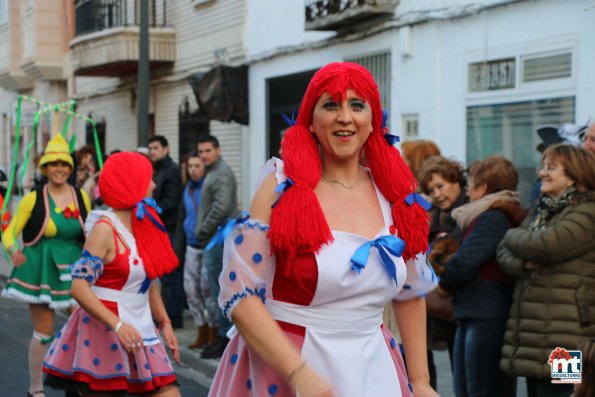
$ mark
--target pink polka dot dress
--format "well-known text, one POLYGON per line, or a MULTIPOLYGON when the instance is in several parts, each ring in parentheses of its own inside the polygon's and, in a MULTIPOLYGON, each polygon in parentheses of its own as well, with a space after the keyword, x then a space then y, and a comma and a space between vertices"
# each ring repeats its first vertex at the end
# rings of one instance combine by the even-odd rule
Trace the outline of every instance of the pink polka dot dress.
MULTIPOLYGON (((225 241, 224 267, 220 277, 221 290, 219 301, 224 312, 228 317, 239 302, 247 296, 255 295, 261 298, 290 340, 301 352, 303 359, 331 384, 338 396, 412 396, 398 343, 381 322, 384 306, 392 300, 406 300, 425 295, 436 287, 437 280, 423 253, 406 262, 399 256, 375 244, 390 235, 388 227, 391 223, 390 204, 377 189, 385 225, 373 240, 352 233, 333 231, 334 242, 323 247, 316 255, 297 258, 297 263, 288 263, 287 258, 271 257, 267 238, 268 226, 255 218, 239 224, 225 241), (366 265, 354 270, 352 259, 356 251, 364 246, 369 252, 366 265)), ((213 397, 239 397, 296 396, 295 392, 286 380, 249 349, 241 335, 232 328, 230 341, 222 358, 209 394, 213 397)), ((280 160, 274 163, 278 182, 285 181, 280 160)))

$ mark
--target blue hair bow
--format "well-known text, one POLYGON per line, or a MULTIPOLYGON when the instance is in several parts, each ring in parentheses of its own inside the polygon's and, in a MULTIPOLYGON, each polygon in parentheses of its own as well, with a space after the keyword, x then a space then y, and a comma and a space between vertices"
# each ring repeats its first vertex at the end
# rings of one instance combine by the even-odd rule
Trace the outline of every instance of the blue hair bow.
POLYGON ((426 211, 430 210, 432 206, 432 204, 425 200, 425 199, 421 194, 415 193, 410 193, 405 199, 405 203, 410 206, 413 205, 414 202, 418 204, 423 207, 426 211))
POLYGON ((383 136, 387 142, 390 146, 394 146, 401 139, 396 135, 394 135, 387 132, 385 132, 387 128, 388 113, 387 111, 383 109, 382 112, 382 122, 381 127, 383 131, 383 136))
POLYGON ((285 191, 286 191, 296 183, 291 179, 291 178, 287 177, 286 181, 279 183, 273 192, 280 193, 280 195, 271 207, 271 208, 275 207, 278 202, 285 191))
POLYGON ((360 274, 362 269, 366 266, 371 248, 376 247, 377 248, 384 267, 389 276, 397 283, 396 267, 390 256, 388 255, 387 251, 396 256, 401 256, 405 246, 405 242, 401 239, 392 235, 379 237, 375 240, 367 242, 359 247, 351 258, 352 265, 351 267, 356 273, 360 274))
POLYGON ((222 245, 227 237, 233 229, 235 225, 240 224, 245 222, 249 219, 250 215, 247 211, 242 211, 239 217, 235 219, 228 219, 224 225, 218 227, 217 231, 213 237, 209 242, 206 247, 207 251, 211 249, 216 245, 222 245))
POLYGON ((291 114, 291 118, 284 113, 281 113, 282 117, 286 124, 290 127, 294 126, 296 123, 295 114, 293 113, 291 114))
POLYGON ((384 109, 382 109, 382 121, 381 128, 383 129, 387 128, 388 112, 384 109))
POLYGON ((389 134, 391 133, 386 133, 382 135, 390 146, 394 146, 396 143, 400 141, 400 139, 397 135, 389 134))
POLYGON ((166 228, 154 217, 151 214, 147 209, 147 207, 151 207, 159 214, 161 214, 162 210, 157 204, 153 198, 145 198, 137 203, 136 215, 137 219, 142 220, 147 216, 151 222, 161 230, 161 231, 166 232, 166 228))

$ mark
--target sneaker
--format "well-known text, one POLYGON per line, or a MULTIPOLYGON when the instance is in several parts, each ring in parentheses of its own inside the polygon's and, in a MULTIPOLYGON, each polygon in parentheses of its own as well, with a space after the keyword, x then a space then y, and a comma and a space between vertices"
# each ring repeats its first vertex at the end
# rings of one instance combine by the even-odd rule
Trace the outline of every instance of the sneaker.
POLYGON ((207 345, 204 349, 201 354, 201 358, 206 359, 216 358, 220 358, 223 354, 228 343, 229 343, 229 339, 224 336, 222 337, 220 336, 218 341, 211 345, 207 345))

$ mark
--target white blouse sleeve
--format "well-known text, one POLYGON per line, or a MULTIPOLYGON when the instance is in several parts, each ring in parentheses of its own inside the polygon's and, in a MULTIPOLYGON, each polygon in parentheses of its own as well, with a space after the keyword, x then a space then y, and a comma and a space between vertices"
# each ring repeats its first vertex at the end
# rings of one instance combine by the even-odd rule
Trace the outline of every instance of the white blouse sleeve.
POLYGON ((425 253, 419 253, 414 259, 410 259, 405 262, 407 271, 407 274, 405 282, 401 290, 397 295, 394 300, 401 301, 409 300, 418 297, 423 297, 436 288, 438 284, 438 279, 427 259, 425 253))
POLYGON ((264 302, 272 284, 274 273, 275 260, 270 253, 270 245, 267 236, 269 226, 260 221, 253 219, 249 219, 245 222, 237 225, 225 240, 223 258, 223 268, 219 278, 220 287, 219 304, 225 316, 231 320, 231 313, 238 303, 245 298, 252 295, 259 296, 264 302))

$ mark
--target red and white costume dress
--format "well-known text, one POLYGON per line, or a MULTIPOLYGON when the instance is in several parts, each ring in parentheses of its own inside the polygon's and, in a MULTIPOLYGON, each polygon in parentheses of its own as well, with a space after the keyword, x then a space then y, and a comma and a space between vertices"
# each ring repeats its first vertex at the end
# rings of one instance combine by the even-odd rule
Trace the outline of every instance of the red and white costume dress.
MULTIPOLYGON (((390 255, 396 271, 396 281, 387 273, 377 248, 371 248, 366 266, 358 273, 352 269, 351 258, 357 249, 373 240, 355 234, 341 231, 332 231, 334 241, 322 247, 318 253, 299 257, 292 263, 280 256, 271 256, 267 236, 269 226, 256 219, 250 219, 237 225, 225 241, 223 270, 220 277, 221 291, 218 301, 228 317, 239 302, 249 295, 258 295, 289 338, 301 352, 303 359, 333 385, 335 391, 339 397, 362 396, 411 396, 410 390, 398 343, 381 322, 384 306, 392 300, 405 300, 424 295, 436 287, 438 281, 422 252, 413 260, 404 261, 400 256, 390 255)), ((294 396, 295 392, 285 380, 248 347, 241 335, 232 328, 230 341, 222 358, 209 395, 219 397, 239 397, 294 396)), ((382 210, 385 225, 374 239, 389 235, 389 226, 392 222, 389 202, 376 190, 382 210)), ((275 171, 278 183, 285 181, 281 162, 277 159, 275 171)))
POLYGON ((94 211, 96 216, 90 216, 87 226, 100 216, 107 218, 97 221, 107 223, 113 229, 117 255, 112 262, 104 265, 99 258, 93 256, 85 250, 80 260, 73 265, 72 272, 73 278, 85 278, 92 286, 92 290, 106 307, 119 316, 122 321, 135 327, 142 336, 144 348, 136 353, 129 353, 122 347, 114 330, 91 316, 82 308, 76 309, 50 346, 44 362, 44 373, 74 381, 87 383, 92 390, 123 390, 129 393, 144 393, 169 384, 176 380, 172 366, 151 316, 148 293, 151 282, 147 277, 142 261, 138 255, 134 237, 111 211, 94 211), (125 246, 125 252, 120 254, 122 242, 125 246))

